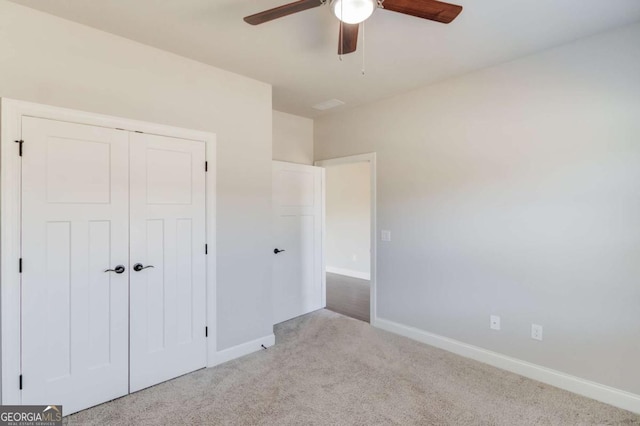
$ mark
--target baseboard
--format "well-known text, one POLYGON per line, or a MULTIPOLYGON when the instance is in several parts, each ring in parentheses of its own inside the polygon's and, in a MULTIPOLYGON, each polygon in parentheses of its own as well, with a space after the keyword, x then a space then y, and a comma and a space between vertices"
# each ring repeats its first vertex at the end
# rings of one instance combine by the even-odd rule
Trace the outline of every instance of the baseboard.
POLYGON ((416 328, 377 317, 371 324, 376 327, 472 359, 575 393, 624 409, 640 414, 640 396, 632 393, 597 383, 538 365, 504 355, 416 328))
POLYGON ((218 365, 264 349, 263 347, 269 347, 275 345, 275 334, 266 336, 217 352, 215 356, 215 365, 218 365))
POLYGON ((349 269, 332 267, 328 266, 326 268, 326 272, 357 278, 366 280, 370 280, 370 273, 357 271, 349 269))

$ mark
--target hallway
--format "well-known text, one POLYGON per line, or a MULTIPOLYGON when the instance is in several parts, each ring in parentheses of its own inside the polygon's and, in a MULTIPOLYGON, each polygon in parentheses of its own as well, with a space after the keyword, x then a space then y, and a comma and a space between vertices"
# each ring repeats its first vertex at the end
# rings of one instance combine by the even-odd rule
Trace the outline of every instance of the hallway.
POLYGON ((332 273, 326 273, 327 305, 327 309, 366 322, 370 322, 370 281, 332 273))

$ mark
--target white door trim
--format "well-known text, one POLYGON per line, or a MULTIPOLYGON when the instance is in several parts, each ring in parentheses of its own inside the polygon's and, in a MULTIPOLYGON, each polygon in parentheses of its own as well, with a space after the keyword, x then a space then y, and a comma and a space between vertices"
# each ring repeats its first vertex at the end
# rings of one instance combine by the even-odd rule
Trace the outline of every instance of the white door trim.
MULTIPOLYGON (((370 163, 370 180, 371 194, 370 198, 371 202, 370 206, 371 232, 370 242, 371 246, 370 269, 370 323, 375 326, 377 321, 377 287, 376 282, 377 272, 377 223, 376 208, 377 204, 376 197, 376 178, 377 174, 376 169, 376 152, 323 160, 315 161, 313 165, 326 168, 326 167, 346 164, 366 162, 370 163)), ((325 201, 323 197, 323 206, 325 201)))
MULTIPOLYGON (((20 220, 21 190, 21 163, 18 153, 19 145, 13 141, 22 140, 21 127, 22 117, 27 116, 131 131, 135 131, 190 140, 204 141, 206 145, 206 160, 210 166, 206 179, 207 205, 206 221, 208 250, 207 263, 207 323, 209 334, 207 345, 207 366, 216 365, 217 338, 216 309, 216 171, 216 135, 212 133, 145 122, 2 98, 0 102, 0 266, 1 360, 1 386, 0 399, 4 405, 21 404, 21 393, 18 386, 21 372, 20 355, 20 275, 18 269, 18 260, 21 254, 21 224, 20 220)), ((28 141, 24 142, 24 154, 28 155, 28 141)))

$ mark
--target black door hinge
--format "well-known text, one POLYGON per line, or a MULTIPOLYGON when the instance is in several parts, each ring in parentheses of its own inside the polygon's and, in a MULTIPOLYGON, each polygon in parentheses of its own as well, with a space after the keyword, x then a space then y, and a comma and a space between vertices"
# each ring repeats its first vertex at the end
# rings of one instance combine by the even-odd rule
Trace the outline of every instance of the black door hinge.
POLYGON ((22 390, 23 388, 23 376, 21 375, 19 375, 19 389, 22 390))
POLYGON ((205 172, 208 172, 208 161, 205 161, 205 172))
POLYGON ((209 254, 208 253, 208 244, 205 244, 205 255, 209 254))
POLYGON ((206 325, 205 330, 205 337, 208 337, 208 328, 206 325))
POLYGON ((23 145, 24 141, 22 140, 17 140, 14 142, 19 144, 19 156, 22 156, 23 154, 23 145))
POLYGON ((22 273, 23 265, 23 263, 22 258, 19 258, 19 273, 22 273))

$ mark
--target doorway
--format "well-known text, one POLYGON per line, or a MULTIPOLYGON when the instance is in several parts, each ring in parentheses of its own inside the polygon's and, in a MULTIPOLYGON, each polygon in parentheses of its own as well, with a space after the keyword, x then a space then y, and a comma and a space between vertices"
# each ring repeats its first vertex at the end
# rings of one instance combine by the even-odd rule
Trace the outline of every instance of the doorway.
POLYGON ((375 315, 375 153, 320 161, 315 164, 325 168, 326 177, 325 196, 325 247, 326 307, 330 310, 366 322, 371 322, 375 315))

